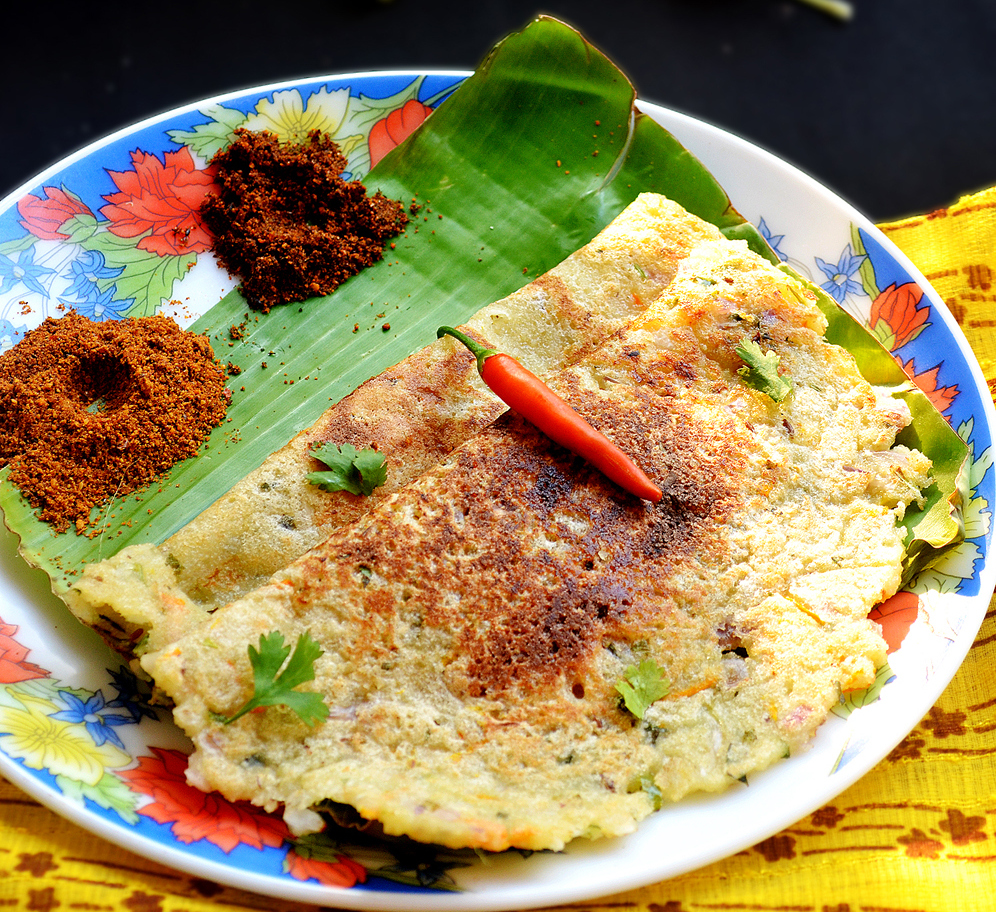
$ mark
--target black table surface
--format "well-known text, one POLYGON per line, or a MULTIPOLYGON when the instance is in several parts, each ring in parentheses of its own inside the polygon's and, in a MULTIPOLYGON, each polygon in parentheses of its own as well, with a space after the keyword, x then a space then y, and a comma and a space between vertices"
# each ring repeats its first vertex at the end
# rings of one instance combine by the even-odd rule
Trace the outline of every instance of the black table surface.
POLYGON ((629 76, 641 96, 723 127, 801 167, 877 222, 943 207, 965 193, 996 183, 996 4, 991 0, 853 0, 854 17, 843 21, 797 0, 608 0, 540 3, 536 0, 370 0, 310 2, 181 5, 163 4, 21 4, 0 54, 1 110, 7 137, 0 160, 0 195, 12 193, 53 162, 113 131, 170 108, 229 91, 296 78, 387 68, 474 68, 501 37, 543 12, 575 26, 629 76))

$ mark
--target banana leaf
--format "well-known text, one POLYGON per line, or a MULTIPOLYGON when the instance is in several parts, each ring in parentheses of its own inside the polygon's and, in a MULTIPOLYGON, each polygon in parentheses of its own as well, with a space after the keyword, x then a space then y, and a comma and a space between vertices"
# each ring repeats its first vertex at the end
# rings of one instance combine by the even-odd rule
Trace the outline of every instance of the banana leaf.
POLYGON ((437 325, 460 323, 485 304, 511 293, 585 244, 642 191, 661 192, 775 262, 776 258, 758 232, 738 213, 710 172, 663 128, 635 109, 635 89, 619 69, 575 30, 546 16, 500 42, 477 70, 403 143, 388 155, 365 177, 368 188, 422 208, 384 260, 350 280, 331 295, 277 308, 265 315, 253 312, 235 290, 191 326, 209 337, 219 358, 242 369, 230 383, 233 396, 226 423, 212 433, 198 456, 177 465, 158 485, 119 500, 95 513, 95 534, 56 533, 40 521, 1 472, 0 501, 8 527, 19 536, 21 556, 47 573, 56 592, 64 591, 84 563, 104 559, 128 544, 166 539, 353 388, 434 339, 437 325), (240 326, 240 341, 232 341, 231 327, 240 326))

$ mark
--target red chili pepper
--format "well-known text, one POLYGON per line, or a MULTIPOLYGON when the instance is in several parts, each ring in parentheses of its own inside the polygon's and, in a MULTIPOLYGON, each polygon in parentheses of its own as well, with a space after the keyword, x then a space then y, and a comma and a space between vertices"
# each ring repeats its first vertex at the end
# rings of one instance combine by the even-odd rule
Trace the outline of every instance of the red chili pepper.
POLYGON ((580 456, 624 489, 645 500, 658 503, 663 493, 629 457, 607 438, 593 427, 539 378, 511 356, 485 347, 458 330, 444 325, 437 330, 437 336, 450 335, 462 342, 476 356, 479 373, 489 388, 511 408, 556 442, 580 456))

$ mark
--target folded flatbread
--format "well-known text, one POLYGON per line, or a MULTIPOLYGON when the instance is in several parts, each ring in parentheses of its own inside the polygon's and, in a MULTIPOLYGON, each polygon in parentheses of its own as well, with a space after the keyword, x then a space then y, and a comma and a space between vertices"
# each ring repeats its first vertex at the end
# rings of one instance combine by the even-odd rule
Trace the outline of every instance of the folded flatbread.
MULTIPOLYGON (((160 649, 203 622, 211 611, 262 584, 275 572, 429 468, 500 415, 505 407, 480 381, 472 363, 440 341, 412 355, 328 409, 314 426, 300 433, 197 518, 160 545, 129 546, 110 559, 88 565, 64 597, 72 611, 129 657, 160 649), (388 459, 388 482, 369 499, 344 492, 330 494, 306 481, 307 474, 320 466, 309 454, 313 443, 325 441, 379 449, 388 459)), ((489 345, 514 354, 541 376, 559 370, 604 341, 668 287, 682 258, 702 243, 720 238, 719 230, 658 194, 642 194, 592 241, 549 272, 513 294, 480 310, 466 326, 489 345)))
MULTIPOLYGON (((173 701, 175 719, 195 743, 187 776, 199 787, 284 812, 296 826, 319 824, 311 810, 328 802, 347 805, 388 833, 454 847, 558 849, 574 838, 625 834, 662 802, 725 787, 805 746, 843 691, 869 686, 885 657, 885 644, 867 612, 899 586, 904 541, 897 519, 929 480, 929 462, 922 454, 893 444, 909 413, 863 381, 850 354, 822 338, 825 321, 810 291, 734 241, 704 241, 684 259, 664 296, 606 343, 549 379, 552 386, 642 465, 665 492, 659 505, 638 501, 508 412, 401 490, 392 494, 175 644, 144 657, 142 664, 173 701), (322 694, 331 714, 312 728, 283 705, 224 723, 254 691, 248 648, 275 629, 291 644, 307 631, 325 650, 306 689, 322 694), (758 387, 737 347, 749 340, 775 356, 792 389, 779 403, 758 387), (640 717, 622 702, 619 684, 640 669, 657 668, 668 687, 640 717)), ((472 368, 470 355, 446 341, 451 356, 472 368)))

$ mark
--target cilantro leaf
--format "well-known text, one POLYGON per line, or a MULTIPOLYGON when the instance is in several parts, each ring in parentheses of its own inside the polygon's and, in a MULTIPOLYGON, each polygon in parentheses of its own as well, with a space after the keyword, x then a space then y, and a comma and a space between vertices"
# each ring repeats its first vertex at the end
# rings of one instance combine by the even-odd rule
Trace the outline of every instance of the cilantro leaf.
POLYGON ((259 707, 283 705, 294 711, 309 727, 327 718, 329 711, 320 693, 294 691, 299 685, 315 679, 314 663, 324 652, 307 630, 300 635, 291 654, 291 647, 284 644, 284 637, 278 630, 260 637, 258 650, 249 644, 248 651, 254 677, 254 692, 252 698, 232 716, 221 720, 225 725, 259 707))
POLYGON ((652 775, 646 774, 638 777, 631 781, 627 788, 627 793, 632 793, 642 791, 646 794, 654 811, 660 810, 663 805, 663 794, 660 788, 656 784, 652 775))
POLYGON ((663 671, 654 660, 648 658, 640 662, 639 666, 628 666, 625 670, 623 678, 615 684, 615 688, 621 694, 625 706, 633 715, 642 720, 647 710, 652 703, 669 693, 670 683, 663 675, 663 671))
POLYGON ((751 340, 744 340, 736 347, 736 353, 745 361, 745 366, 740 368, 738 372, 745 383, 766 394, 776 402, 782 401, 792 388, 792 382, 778 373, 779 356, 771 351, 764 353, 758 344, 751 340))
POLYGON ((331 442, 312 446, 311 455, 326 466, 327 470, 312 472, 307 475, 308 481, 330 492, 344 490, 357 495, 369 496, 376 487, 385 484, 387 475, 384 455, 371 448, 359 451, 350 444, 337 445, 331 442))

